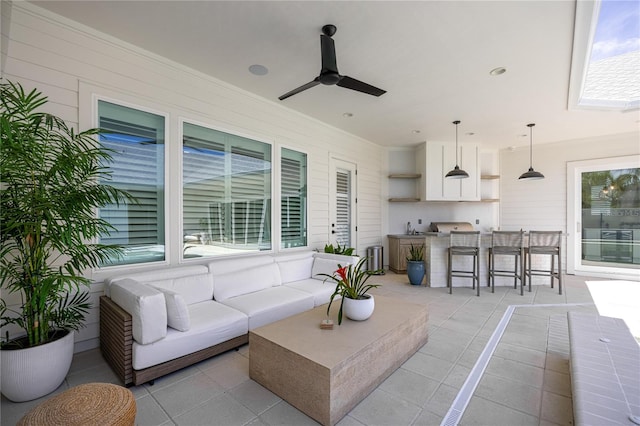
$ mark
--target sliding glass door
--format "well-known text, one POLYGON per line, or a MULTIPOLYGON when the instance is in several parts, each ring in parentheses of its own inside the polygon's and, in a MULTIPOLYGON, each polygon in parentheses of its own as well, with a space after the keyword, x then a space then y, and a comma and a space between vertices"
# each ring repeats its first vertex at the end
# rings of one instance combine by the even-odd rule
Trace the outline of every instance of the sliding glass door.
POLYGON ((568 163, 569 200, 568 216, 569 244, 568 273, 603 274, 616 274, 635 276, 640 276, 640 162, 637 156, 630 156, 568 163))

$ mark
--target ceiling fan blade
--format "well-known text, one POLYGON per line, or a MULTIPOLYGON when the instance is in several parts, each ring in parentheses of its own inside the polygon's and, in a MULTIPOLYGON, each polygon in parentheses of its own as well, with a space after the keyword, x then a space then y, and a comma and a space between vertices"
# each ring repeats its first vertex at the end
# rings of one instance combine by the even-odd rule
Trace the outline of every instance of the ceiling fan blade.
POLYGON ((347 76, 343 76, 337 84, 338 86, 361 92, 378 97, 387 92, 386 91, 347 76))
POLYGON ((322 67, 321 74, 328 72, 338 73, 335 49, 335 44, 333 39, 327 35, 321 34, 321 49, 322 67))
POLYGON ((279 97, 279 100, 283 100, 287 98, 303 91, 311 88, 321 83, 318 76, 314 80, 299 87, 290 91, 279 97))

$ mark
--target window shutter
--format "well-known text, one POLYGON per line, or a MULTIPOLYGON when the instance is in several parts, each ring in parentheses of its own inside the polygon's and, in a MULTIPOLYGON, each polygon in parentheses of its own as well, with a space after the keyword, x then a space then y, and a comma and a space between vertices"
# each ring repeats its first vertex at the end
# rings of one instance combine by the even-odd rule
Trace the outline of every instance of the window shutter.
POLYGON ((336 171, 336 178, 336 240, 339 245, 348 245, 350 241, 350 231, 349 227, 351 214, 349 201, 350 199, 350 172, 336 171))
POLYGON ((137 204, 131 203, 105 206, 99 210, 100 217, 108 221, 115 229, 111 234, 100 237, 100 243, 123 245, 126 250, 124 259, 113 259, 112 264, 145 262, 164 259, 164 117, 100 101, 99 106, 99 127, 104 130, 100 135, 100 143, 106 148, 111 149, 112 162, 107 165, 112 177, 104 182, 127 191, 137 199, 137 204))

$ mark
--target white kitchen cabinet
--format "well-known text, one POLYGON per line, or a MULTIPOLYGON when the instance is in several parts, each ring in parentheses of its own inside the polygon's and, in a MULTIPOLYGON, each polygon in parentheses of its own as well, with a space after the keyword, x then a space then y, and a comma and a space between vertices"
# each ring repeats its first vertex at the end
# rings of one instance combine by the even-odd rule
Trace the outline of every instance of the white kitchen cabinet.
POLYGON ((421 199, 425 201, 480 201, 480 181, 479 148, 478 143, 469 143, 459 144, 458 165, 469 174, 469 178, 463 179, 446 179, 445 175, 456 166, 455 142, 433 142, 422 143, 416 150, 416 168, 422 175, 419 189, 421 199))

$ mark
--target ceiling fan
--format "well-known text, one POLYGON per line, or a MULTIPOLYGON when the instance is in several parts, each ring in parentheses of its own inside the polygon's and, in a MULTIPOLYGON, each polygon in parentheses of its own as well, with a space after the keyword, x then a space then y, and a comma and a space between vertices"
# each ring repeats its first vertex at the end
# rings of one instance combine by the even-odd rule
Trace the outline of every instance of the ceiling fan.
POLYGON ((316 86, 321 83, 325 85, 335 85, 364 93, 375 96, 382 96, 386 91, 345 75, 340 75, 337 69, 335 47, 334 40, 331 38, 337 30, 336 26, 328 24, 322 27, 321 42, 321 52, 322 68, 319 76, 310 82, 290 91, 279 97, 279 100, 283 100, 289 97, 316 86))

